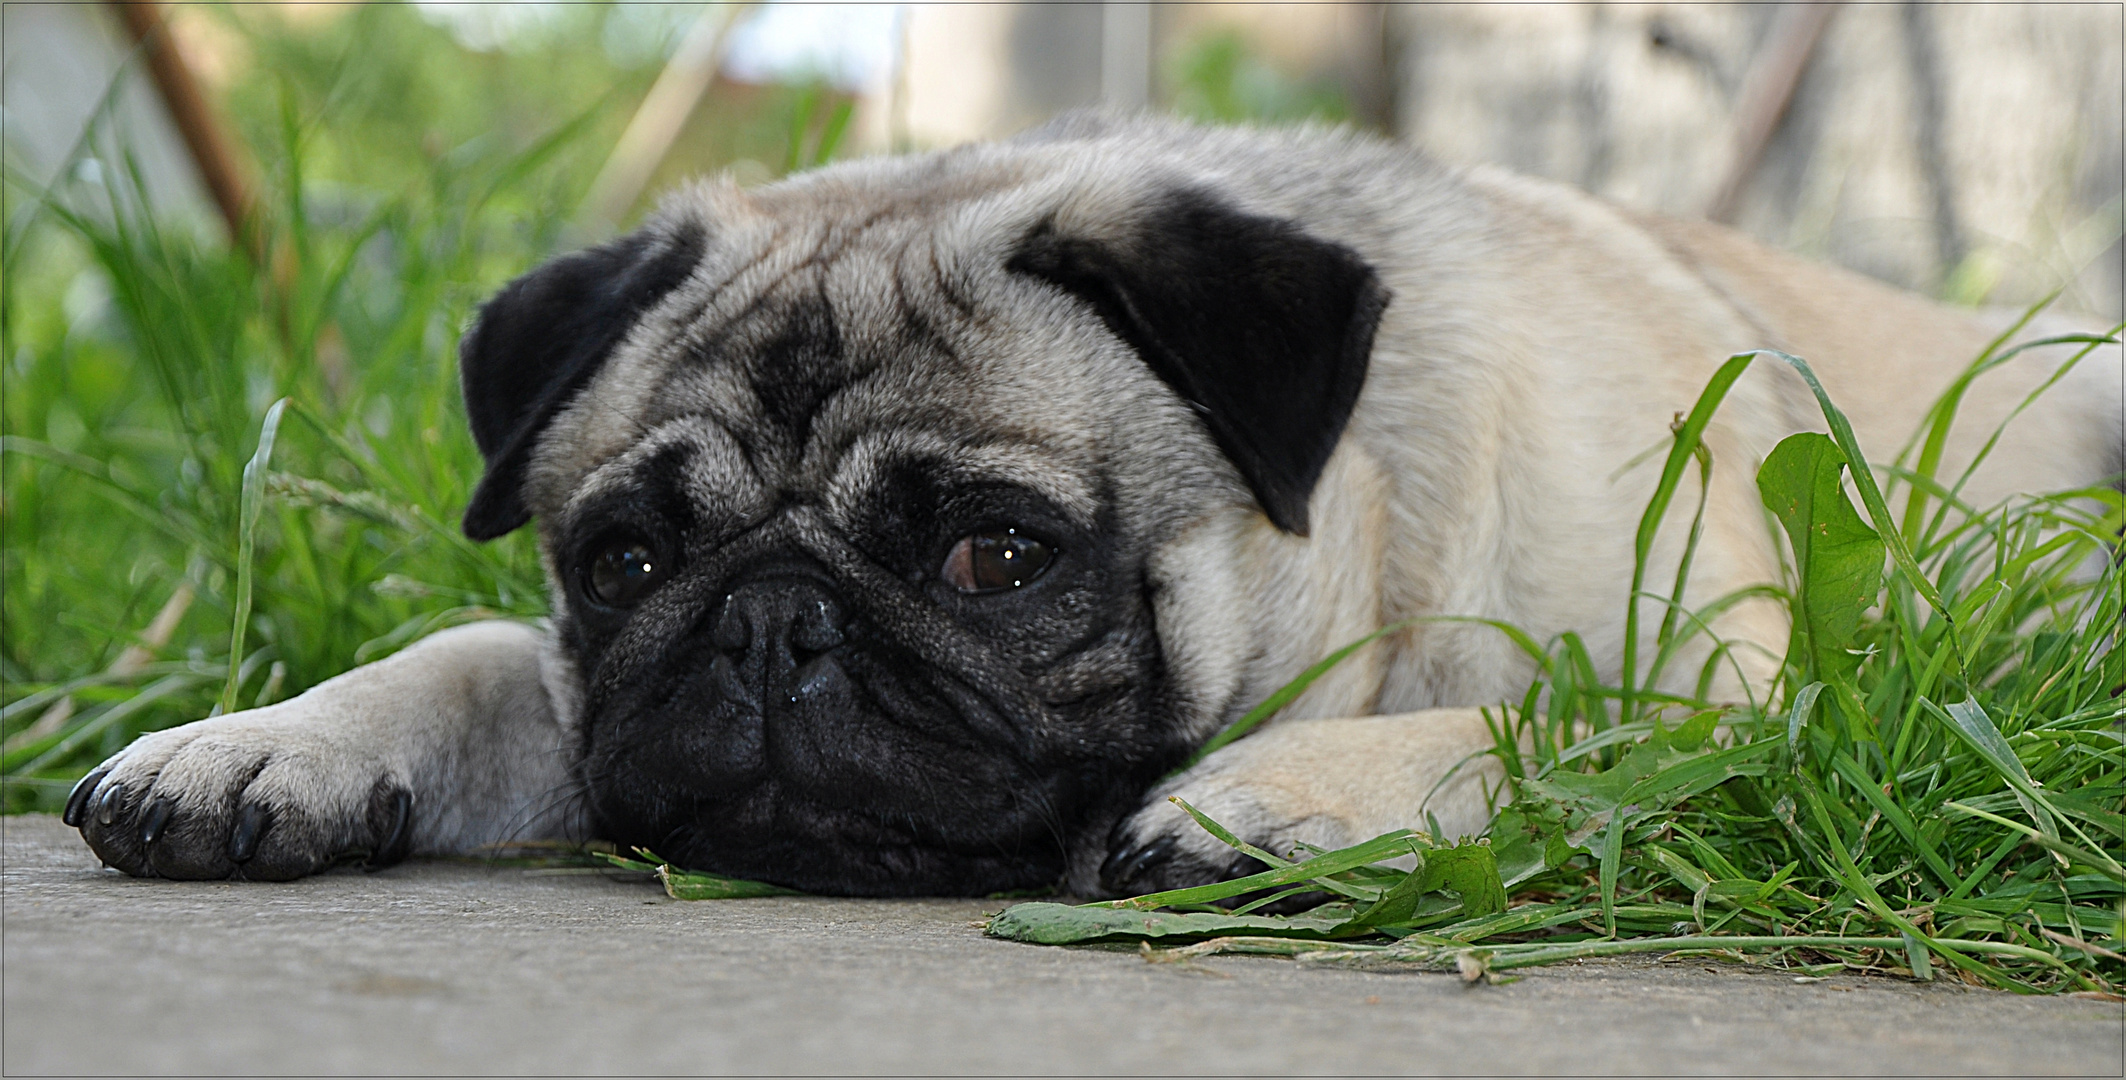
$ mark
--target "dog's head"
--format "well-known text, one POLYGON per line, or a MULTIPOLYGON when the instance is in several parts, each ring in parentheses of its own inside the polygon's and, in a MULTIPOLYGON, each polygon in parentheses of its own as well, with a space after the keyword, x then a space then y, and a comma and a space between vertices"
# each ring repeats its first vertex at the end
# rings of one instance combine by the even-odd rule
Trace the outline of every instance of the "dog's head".
POLYGON ((1216 728, 1236 693, 1229 542, 1253 521, 1304 534, 1310 495, 1358 397, 1386 290, 1354 251, 1182 180, 1024 179, 1024 166, 959 156, 845 166, 749 193, 712 185, 681 194, 633 236, 554 261, 509 285, 483 308, 460 349, 466 407, 488 469, 463 520, 475 540, 500 536, 536 518, 550 577, 558 662, 575 671, 570 713, 590 812, 603 835, 696 867, 832 893, 977 893, 1055 883, 1071 860, 1096 859, 1109 824, 1216 728))

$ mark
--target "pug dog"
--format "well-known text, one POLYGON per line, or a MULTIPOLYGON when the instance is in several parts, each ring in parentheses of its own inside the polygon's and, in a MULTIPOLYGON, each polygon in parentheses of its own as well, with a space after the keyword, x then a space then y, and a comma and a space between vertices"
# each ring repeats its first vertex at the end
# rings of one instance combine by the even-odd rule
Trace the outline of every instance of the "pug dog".
MULTIPOLYGON (((283 880, 359 857, 371 865, 528 837, 591 837, 648 848, 680 865, 830 894, 966 894, 1058 886, 1084 896, 1204 883, 1234 872, 1233 853, 1166 801, 1176 794, 1260 847, 1338 846, 1406 825, 1476 835, 1504 786, 1480 707, 1521 697, 1532 668, 1505 635, 1472 621, 1423 621, 1383 638, 1321 678, 1270 725, 1176 773, 1212 735, 1332 650, 1399 619, 1465 615, 1513 623, 1539 639, 1575 630, 1609 679, 1619 674, 1635 532, 1676 418, 1730 353, 1771 347, 1808 358, 1880 462, 2002 323, 1766 249, 1720 227, 1640 214, 1562 187, 1486 169, 1450 170, 1405 147, 1330 129, 1262 131, 1080 115, 1005 142, 835 165, 751 190, 716 181, 678 192, 635 234, 538 267, 487 302, 461 341, 463 399, 486 469, 462 521, 476 541, 535 524, 552 594, 545 626, 492 621, 445 631, 285 702, 145 735, 85 777, 64 810, 105 863, 135 876, 283 880)), ((1784 365, 1762 361, 1735 387, 1705 438, 1714 462, 1689 600, 1779 578, 1780 552, 1752 481, 1778 438, 1822 425, 1810 392, 1784 365)), ((2114 345, 2086 359, 2009 428, 1964 496, 1969 503, 2098 481, 2121 470, 2121 356, 2114 345)), ((1967 399, 1946 467, 1957 469, 2065 353, 2052 348, 1988 373, 1967 399)), ((1772 672, 1788 631, 1777 603, 1732 605, 1708 629, 1736 646, 1719 668, 1737 695, 1772 672)), ((1681 497, 1654 550, 1655 575, 1674 572, 1694 500, 1681 497)))

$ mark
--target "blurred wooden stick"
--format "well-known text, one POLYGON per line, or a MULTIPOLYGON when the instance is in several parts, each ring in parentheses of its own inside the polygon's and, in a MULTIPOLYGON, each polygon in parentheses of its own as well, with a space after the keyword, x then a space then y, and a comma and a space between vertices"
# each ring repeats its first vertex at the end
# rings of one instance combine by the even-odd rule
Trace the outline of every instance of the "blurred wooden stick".
POLYGON ((166 646, 194 599, 194 590, 188 582, 181 582, 141 634, 139 641, 126 647, 108 669, 110 674, 131 677, 156 659, 156 652, 166 646))
POLYGON ((199 85, 168 27, 164 5, 150 0, 108 0, 111 7, 146 58, 151 77, 229 231, 232 241, 262 264, 263 254, 252 221, 254 198, 230 139, 209 107, 199 85))
POLYGON ((1734 148, 1728 173, 1705 214, 1711 220, 1732 224, 1738 211, 1741 195, 1759 166, 1771 138, 1789 108, 1807 64, 1839 4, 1828 2, 1790 5, 1780 9, 1766 41, 1745 74, 1735 109, 1734 148))
POLYGON ((592 184, 577 215, 578 227, 601 234, 614 229, 640 196, 657 165, 661 163, 718 71, 730 32, 753 3, 725 2, 706 6, 660 72, 592 184))

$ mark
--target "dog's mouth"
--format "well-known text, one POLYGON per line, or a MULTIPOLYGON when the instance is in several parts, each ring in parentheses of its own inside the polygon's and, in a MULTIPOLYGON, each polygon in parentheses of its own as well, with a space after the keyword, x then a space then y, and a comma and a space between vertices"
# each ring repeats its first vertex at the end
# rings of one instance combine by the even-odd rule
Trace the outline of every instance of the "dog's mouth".
POLYGON ((1045 767, 1028 753, 1042 717, 1024 715, 1025 706, 910 653, 844 613, 844 600, 812 577, 787 576, 752 580, 726 596, 717 613, 647 671, 616 687, 606 680, 586 719, 583 777, 600 834, 620 844, 644 847, 680 865, 820 892, 859 894, 976 894, 1051 885, 1064 873, 1066 822, 1078 802, 1067 768, 1045 767))

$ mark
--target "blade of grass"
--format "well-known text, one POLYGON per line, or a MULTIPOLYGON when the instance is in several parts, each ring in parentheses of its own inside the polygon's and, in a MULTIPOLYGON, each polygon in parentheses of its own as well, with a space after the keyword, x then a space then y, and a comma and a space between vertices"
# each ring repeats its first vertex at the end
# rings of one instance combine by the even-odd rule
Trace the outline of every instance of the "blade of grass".
POLYGON ((1910 817, 1880 786, 1862 772, 1860 766, 1846 753, 1839 751, 1831 759, 1834 769, 1851 784, 1919 854, 1945 888, 1954 888, 1958 881, 1953 869, 1934 846, 1923 837, 1910 817))
MULTIPOLYGON (((1227 829, 1176 795, 1168 800, 1188 814, 1194 821, 1222 843, 1261 861, 1274 870, 1292 867, 1292 862, 1241 840, 1227 829)), ((1359 900, 1372 901, 1380 895, 1379 889, 1365 889, 1333 881, 1319 883, 1331 891, 1359 900)))
POLYGON ((243 470, 236 579, 228 676, 219 703, 219 710, 223 715, 237 710, 240 670, 244 656, 243 647, 252 609, 257 524, 263 507, 264 491, 280 422, 290 398, 281 398, 268 407, 261 429, 257 449, 243 470))
MULTIPOLYGON (((10 759, 0 763, 0 771, 10 774, 33 773, 64 763, 90 740, 162 698, 198 684, 202 677, 191 673, 177 673, 165 677, 143 688, 140 692, 112 705, 101 712, 81 719, 55 744, 25 761, 10 759)), ((35 751, 34 746, 24 751, 35 751)))
MULTIPOLYGON (((2097 348, 2103 344, 2117 343, 2126 323, 2120 323, 2102 336, 2079 334, 2054 337, 2028 343, 2027 348, 2057 344, 2083 344, 2083 348, 2057 367, 2047 379, 2023 398, 1996 426, 1986 441, 1974 455, 1950 490, 1952 497, 1959 494, 1996 447, 2008 425, 2023 414, 2037 399, 2050 390, 2097 348)), ((1948 507, 1944 506, 1937 514, 1946 514, 1948 507)))
POLYGON ((838 102, 829 116, 817 141, 810 159, 810 167, 822 166, 832 161, 846 132, 854 111, 854 101, 846 99, 838 102))
POLYGON ((1266 888, 1324 879, 1331 875, 1408 853, 1408 842, 1418 834, 1412 830, 1401 828, 1364 843, 1311 858, 1303 862, 1214 884, 1155 893, 1133 898, 1098 902, 1089 906, 1141 910, 1150 910, 1173 905, 1207 903, 1266 888))
POLYGON ((1972 698, 1951 705, 1945 710, 1927 701, 1927 710, 1944 722, 1991 766, 2011 788, 2019 801, 2037 824, 2040 832, 2056 842, 2060 839, 2052 810, 2046 797, 2033 785, 2029 774, 1986 711, 1972 698))
POLYGON ((2086 865, 2098 868, 2115 879, 2126 883, 2126 869, 2107 855, 2076 847, 2021 823, 1954 801, 1948 801, 1941 804, 1945 808, 1998 824, 2067 859, 2077 860, 2086 865))
POLYGON ((1726 394, 1757 354, 1743 353, 1729 357, 1714 374, 1678 431, 1655 490, 1640 520, 1634 540, 1634 567, 1627 605, 1623 650, 1619 720, 1626 722, 1636 719, 1635 692, 1639 594, 1643 591, 1647 563, 1651 555, 1653 541, 1687 465, 1694 458, 1704 430, 1726 394))
MULTIPOLYGON (((1975 377, 1997 365, 1992 360, 2000 349, 2061 295, 2062 289, 2055 290, 2027 308, 2016 321, 1994 338, 1951 384, 1932 406, 1920 429, 1914 433, 1913 440, 1924 439, 1920 455, 1912 470, 1917 477, 1932 482, 1944 451, 1949 431, 1964 395, 1975 377)), ((1918 545, 1926 501, 1923 490, 1916 487, 1908 498, 1903 533, 1907 545, 1918 545)), ((1897 455, 1895 461, 1901 464, 1912 448, 1911 441, 1897 455)))
POLYGON ((1989 967, 1977 964, 1945 947, 1887 904, 1865 874, 1860 871, 1830 818, 1814 785, 1804 783, 1798 788, 1820 828, 1820 834, 1834 858, 1833 875, 1863 903, 1878 918, 1899 930, 1907 939, 1915 940, 1951 963, 2004 989, 2019 993, 2034 992, 2026 983, 2008 977, 1989 967))
POLYGON ((1364 646, 1384 636, 1411 627, 1424 620, 1420 617, 1392 623, 1338 649, 1271 694, 1255 707, 1204 743, 1175 773, 1184 771, 1212 753, 1245 736, 1301 694, 1323 675, 1364 646))

